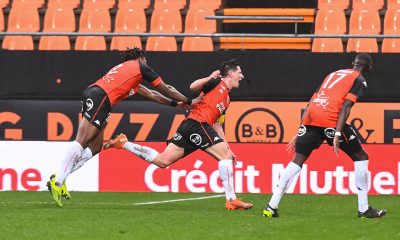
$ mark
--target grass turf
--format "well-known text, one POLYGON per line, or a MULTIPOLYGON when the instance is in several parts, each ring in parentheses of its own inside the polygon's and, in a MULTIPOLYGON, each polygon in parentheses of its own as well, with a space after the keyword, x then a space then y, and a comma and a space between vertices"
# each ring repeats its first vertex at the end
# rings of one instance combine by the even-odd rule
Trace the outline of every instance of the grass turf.
POLYGON ((48 192, 0 192, 0 239, 53 239, 58 240, 69 239, 222 239, 400 239, 399 196, 370 196, 370 204, 379 208, 388 208, 388 215, 380 219, 357 219, 357 203, 356 196, 314 195, 286 195, 280 205, 280 218, 264 218, 261 213, 265 203, 270 197, 269 195, 251 194, 241 194, 240 197, 256 205, 253 209, 246 211, 228 211, 224 209, 224 197, 182 202, 177 202, 149 205, 133 205, 133 203, 208 196, 211 194, 147 193, 89 193, 73 192, 71 201, 63 200, 64 208, 59 208, 55 206, 48 192))

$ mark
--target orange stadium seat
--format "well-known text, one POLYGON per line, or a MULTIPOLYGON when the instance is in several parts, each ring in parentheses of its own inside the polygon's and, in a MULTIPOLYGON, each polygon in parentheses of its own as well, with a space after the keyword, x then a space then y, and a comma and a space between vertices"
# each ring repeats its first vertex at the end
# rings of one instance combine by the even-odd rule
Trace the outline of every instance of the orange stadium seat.
POLYGON ((400 39, 385 38, 382 43, 382 52, 385 53, 400 53, 400 39))
POLYGON ((7 7, 9 4, 9 0, 0 0, 0 9, 7 7))
POLYGON ((75 9, 73 8, 78 8, 80 4, 80 0, 49 0, 48 3, 48 8, 57 7, 61 7, 70 8, 75 9))
POLYGON ((2 11, 1 10, 0 17, 0 31, 4 31, 4 16, 2 11))
POLYGON ((175 37, 148 37, 146 46, 146 50, 149 51, 177 51, 177 45, 175 37))
POLYGON ((144 9, 148 8, 150 5, 150 0, 119 0, 118 3, 118 7, 119 9, 124 8, 144 9))
POLYGON ((190 2, 189 9, 193 9, 197 8, 213 10, 219 9, 221 5, 221 0, 191 0, 190 2))
POLYGON ((5 36, 5 37, 3 40, 2 47, 3 49, 14 50, 32 50, 34 49, 33 40, 31 36, 5 36))
POLYGON ((89 7, 100 8, 104 7, 109 9, 114 8, 115 4, 115 0, 84 0, 83 9, 84 7, 84 9, 89 7))
POLYGON ((348 8, 349 6, 349 0, 318 0, 318 9, 339 9, 343 10, 348 8))
MULTIPOLYGON (((146 32, 146 17, 143 9, 141 8, 136 9, 130 8, 122 8, 118 10, 115 21, 115 32, 136 32, 141 33, 146 32)), ((141 48, 141 41, 140 37, 135 36, 131 36, 123 37, 113 36, 110 49, 113 50, 124 50, 128 47, 130 48, 137 47, 141 48)))
POLYGON ((388 10, 391 9, 389 10, 394 9, 400 9, 400 0, 387 0, 387 8, 388 10))
POLYGON ((37 9, 43 7, 45 3, 45 0, 14 0, 12 6, 12 7, 19 6, 31 6, 37 9))
POLYGON ((378 52, 378 47, 377 42, 375 38, 351 38, 348 40, 347 47, 347 52, 363 52, 374 53, 378 52))
POLYGON ((161 9, 165 8, 172 9, 181 9, 185 8, 186 2, 186 0, 155 0, 154 4, 154 8, 157 9, 161 9))
POLYGON ((352 5, 353 10, 358 9, 376 9, 374 10, 382 9, 384 6, 384 0, 353 0, 352 5))
POLYGON ((339 9, 322 9, 317 12, 317 14, 315 22, 315 33, 322 34, 344 34, 346 31, 346 18, 343 10, 339 9))
POLYGON ((68 36, 43 36, 40 38, 39 45, 39 50, 70 50, 71 48, 70 42, 68 36))
POLYGON ((80 20, 79 31, 94 32, 109 32, 111 29, 111 20, 109 12, 106 8, 83 8, 82 12, 81 13, 80 20))
POLYGON ((29 5, 19 5, 15 7, 12 7, 8 18, 8 31, 17 32, 35 32, 39 31, 40 27, 39 14, 36 8, 33 7, 29 5))
POLYGON ((400 32, 400 9, 390 9, 386 11, 386 12, 384 20, 384 33, 387 34, 399 34, 400 32))
POLYGON ((214 50, 213 43, 211 37, 185 37, 182 44, 182 51, 212 51, 214 50))
POLYGON ((151 20, 150 32, 163 33, 178 33, 182 32, 182 21, 180 13, 178 9, 170 9, 164 8, 166 9, 156 9, 154 10, 152 15, 151 20))
POLYGON ((349 30, 350 28, 350 34, 379 34, 381 31, 381 26, 379 14, 377 10, 367 9, 361 9, 357 10, 353 10, 350 17, 349 30))
POLYGON ((341 39, 339 38, 315 38, 312 45, 312 52, 343 52, 343 44, 341 39))
POLYGON ((214 11, 215 10, 207 9, 194 9, 190 8, 187 13, 185 21, 185 32, 188 33, 215 33, 217 29, 216 28, 216 21, 214 20, 208 20, 204 18, 207 16, 215 16, 214 11))
POLYGON ((75 43, 75 50, 106 50, 106 45, 105 38, 102 36, 78 36, 75 43))

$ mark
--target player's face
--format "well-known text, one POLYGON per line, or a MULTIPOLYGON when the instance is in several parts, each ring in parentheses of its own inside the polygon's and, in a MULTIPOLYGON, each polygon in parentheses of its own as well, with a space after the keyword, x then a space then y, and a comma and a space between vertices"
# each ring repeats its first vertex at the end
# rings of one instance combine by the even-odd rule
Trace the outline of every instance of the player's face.
POLYGON ((232 84, 232 88, 238 88, 239 86, 239 82, 244 78, 244 74, 243 76, 242 71, 240 67, 238 66, 236 70, 237 71, 233 71, 231 72, 232 84))

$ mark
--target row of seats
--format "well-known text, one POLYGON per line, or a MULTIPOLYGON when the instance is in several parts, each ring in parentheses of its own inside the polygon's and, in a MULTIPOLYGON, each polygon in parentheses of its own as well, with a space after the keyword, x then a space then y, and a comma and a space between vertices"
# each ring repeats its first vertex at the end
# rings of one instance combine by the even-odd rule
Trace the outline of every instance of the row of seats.
MULTIPOLYGON (((140 9, 144 9, 150 7, 150 0, 118 0, 118 5, 116 4, 116 0, 83 0, 83 8, 95 6, 101 6, 109 9, 117 7, 121 8, 130 7, 128 8, 134 7, 140 9)), ((154 0, 154 8, 172 8, 181 9, 186 8, 186 0, 154 0)), ((219 8, 221 4, 221 0, 190 0, 189 8, 205 8, 214 10, 219 8)), ((80 0, 48 0, 47 7, 59 7, 61 6, 71 8, 80 8, 80 0)), ((40 8, 45 7, 45 0, 13 0, 13 6, 18 5, 28 5, 33 7, 37 9, 40 8)), ((4 8, 10 4, 9 0, 0 0, 0 8, 4 8)))
MULTIPOLYGON (((38 10, 28 6, 21 6, 19 7, 13 7, 10 12, 7 31, 12 32, 38 32, 40 27, 38 10)), ((76 28, 75 23, 75 14, 71 8, 57 7, 49 7, 45 14, 43 26, 43 32, 74 32, 76 28)), ((104 8, 84 8, 81 13, 79 21, 79 32, 111 32, 111 18, 108 10, 104 8)), ((173 9, 162 8, 154 10, 151 17, 150 32, 155 33, 178 33, 182 32, 182 21, 180 13, 178 9, 173 9)), ((118 10, 116 15, 114 32, 122 33, 126 32, 135 33, 141 33, 146 32, 146 17, 143 9, 122 8, 118 10)), ((213 10, 197 8, 188 10, 186 15, 185 24, 185 33, 216 33, 216 24, 215 20, 206 20, 204 16, 211 16, 215 15, 213 10)), ((3 42, 3 48, 12 50, 27 49, 32 49, 33 45, 31 38, 27 37, 13 36, 6 36, 3 42), (18 38, 25 39, 20 41, 18 38)), ((105 42, 104 37, 85 37, 81 36, 77 38, 77 48, 83 50, 94 50, 105 49, 105 42), (84 43, 80 44, 82 40, 84 43)), ((46 44, 40 44, 38 49, 47 50, 61 50, 70 49, 68 37, 44 37, 46 44)), ((116 37, 113 40, 112 49, 116 48, 122 50, 131 47, 140 42, 140 37, 116 37)), ((198 42, 205 42, 204 39, 192 40, 198 42)), ((0 17, 0 27, 3 26, 2 22, 0 17)), ((160 40, 162 43, 166 40, 160 40)))
MULTIPOLYGON (((346 49, 347 52, 367 52, 374 53, 378 52, 378 46, 376 38, 349 38, 346 49)), ((344 47, 341 38, 317 38, 313 40, 312 49, 313 52, 344 52, 344 47)), ((385 38, 382 42, 381 52, 388 53, 400 53, 400 39, 385 38)))
MULTIPOLYGON (((400 9, 400 0, 387 0, 387 4, 385 8, 385 0, 352 0, 351 8, 354 9, 374 9, 378 10, 383 8, 392 9, 400 9)), ((318 9, 340 9, 342 10, 350 8, 350 1, 348 0, 318 0, 318 9)))

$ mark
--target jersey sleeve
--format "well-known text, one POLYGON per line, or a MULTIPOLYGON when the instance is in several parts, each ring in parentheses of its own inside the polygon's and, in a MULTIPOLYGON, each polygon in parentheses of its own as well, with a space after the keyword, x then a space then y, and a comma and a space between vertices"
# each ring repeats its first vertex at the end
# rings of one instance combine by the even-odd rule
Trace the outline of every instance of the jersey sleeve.
POLYGON ((142 76, 143 79, 152 84, 152 86, 156 86, 162 82, 162 78, 156 73, 155 73, 153 69, 146 65, 141 63, 139 63, 140 69, 142 76))
POLYGON ((366 81, 364 77, 360 75, 361 76, 358 76, 354 82, 352 87, 348 93, 347 94, 345 98, 354 102, 357 102, 359 98, 360 97, 364 95, 367 87, 367 85, 366 81))
POLYGON ((201 91, 205 94, 209 92, 213 89, 219 84, 221 80, 219 79, 213 79, 209 81, 203 86, 203 91, 201 91))

